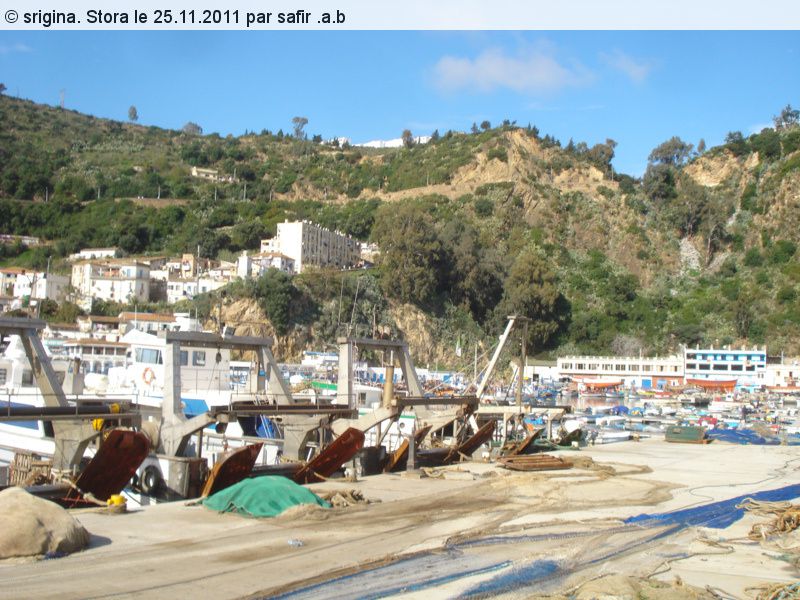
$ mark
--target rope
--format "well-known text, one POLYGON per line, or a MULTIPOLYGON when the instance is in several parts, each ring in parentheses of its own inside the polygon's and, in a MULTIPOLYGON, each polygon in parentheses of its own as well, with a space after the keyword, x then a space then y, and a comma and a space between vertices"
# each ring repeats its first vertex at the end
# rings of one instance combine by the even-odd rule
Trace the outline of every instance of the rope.
POLYGON ((756 600, 796 600, 800 599, 800 582, 796 582, 794 583, 784 583, 771 585, 765 589, 763 588, 748 588, 748 590, 763 589, 756 598, 756 600))
POLYGON ((747 498, 736 506, 760 516, 774 516, 771 521, 754 524, 748 536, 750 540, 761 541, 774 535, 785 534, 800 528, 800 505, 795 505, 790 502, 760 502, 747 498))

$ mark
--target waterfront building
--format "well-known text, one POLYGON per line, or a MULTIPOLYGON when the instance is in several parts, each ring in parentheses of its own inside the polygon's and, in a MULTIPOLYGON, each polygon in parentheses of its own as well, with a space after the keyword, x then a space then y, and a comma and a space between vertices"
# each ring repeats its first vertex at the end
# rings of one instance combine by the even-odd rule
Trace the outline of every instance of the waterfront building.
POLYGON ((613 383, 630 388, 648 389, 663 388, 669 385, 678 385, 684 382, 684 362, 682 356, 653 357, 578 356, 566 356, 557 359, 557 367, 560 378, 568 378, 580 382, 597 381, 595 382, 613 383))
POLYGON ((684 348, 684 354, 686 383, 701 380, 721 382, 735 382, 736 388, 756 388, 766 384, 767 359, 767 352, 766 347, 760 347, 734 349, 729 346, 722 348, 698 348, 684 348))

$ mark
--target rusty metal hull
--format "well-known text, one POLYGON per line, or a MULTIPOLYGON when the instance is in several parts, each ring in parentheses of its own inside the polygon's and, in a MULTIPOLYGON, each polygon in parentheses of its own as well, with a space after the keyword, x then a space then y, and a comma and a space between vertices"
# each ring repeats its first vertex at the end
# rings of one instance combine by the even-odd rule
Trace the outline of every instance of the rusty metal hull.
POLYGON ((534 441, 540 437, 544 430, 544 428, 539 428, 525 438, 525 439, 518 442, 512 442, 507 444, 503 451, 503 456, 518 456, 528 454, 534 441))
POLYGON ((105 501, 112 495, 120 493, 136 472, 138 468, 150 452, 150 443, 148 437, 142 433, 129 430, 116 429, 111 431, 108 437, 104 440, 96 454, 81 473, 75 483, 77 490, 72 490, 67 499, 80 501, 86 494, 90 494, 98 500, 105 501))
POLYGON ((249 476, 252 470, 263 444, 257 443, 240 448, 228 453, 214 464, 201 493, 201 497, 206 497, 241 481, 249 476))
MULTIPOLYGON (((386 472, 395 472, 404 470, 407 465, 409 449, 409 442, 406 437, 398 447, 388 458, 383 470, 386 472)), ((428 425, 415 431, 415 452, 424 438, 425 438, 433 426, 428 425)))
POLYGON ((462 455, 469 457, 482 445, 490 441, 494 433, 496 426, 496 420, 490 420, 485 424, 471 437, 455 449, 454 453, 449 462, 458 461, 462 455))
POLYGON ((492 439, 496 426, 496 421, 492 420, 482 426, 476 433, 461 444, 453 448, 439 448, 427 450, 420 450, 417 455, 418 463, 422 466, 437 466, 448 465, 458 461, 464 456, 469 457, 482 445, 492 439))
POLYGON ((322 452, 296 472, 293 479, 297 483, 302 484, 320 482, 334 474, 347 462, 353 458, 364 445, 365 436, 363 432, 354 428, 349 428, 322 451, 322 452))

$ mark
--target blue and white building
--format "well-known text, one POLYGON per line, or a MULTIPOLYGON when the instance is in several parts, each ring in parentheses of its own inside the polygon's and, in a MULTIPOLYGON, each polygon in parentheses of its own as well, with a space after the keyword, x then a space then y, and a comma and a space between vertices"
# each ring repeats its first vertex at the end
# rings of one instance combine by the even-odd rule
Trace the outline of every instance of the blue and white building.
POLYGON ((687 380, 694 379, 702 379, 714 381, 728 381, 736 379, 736 388, 756 388, 766 384, 767 360, 767 352, 766 347, 759 347, 735 349, 730 347, 720 348, 711 347, 702 349, 698 347, 684 349, 685 376, 687 380))

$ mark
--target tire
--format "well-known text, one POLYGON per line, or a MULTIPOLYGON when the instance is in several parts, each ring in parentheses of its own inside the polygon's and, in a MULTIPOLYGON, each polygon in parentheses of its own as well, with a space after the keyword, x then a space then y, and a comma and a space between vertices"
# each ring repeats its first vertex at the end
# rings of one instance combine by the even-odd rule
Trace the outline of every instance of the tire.
POLYGON ((163 478, 158 468, 154 465, 150 465, 144 469, 140 481, 142 491, 148 495, 154 495, 160 490, 163 484, 163 478))

